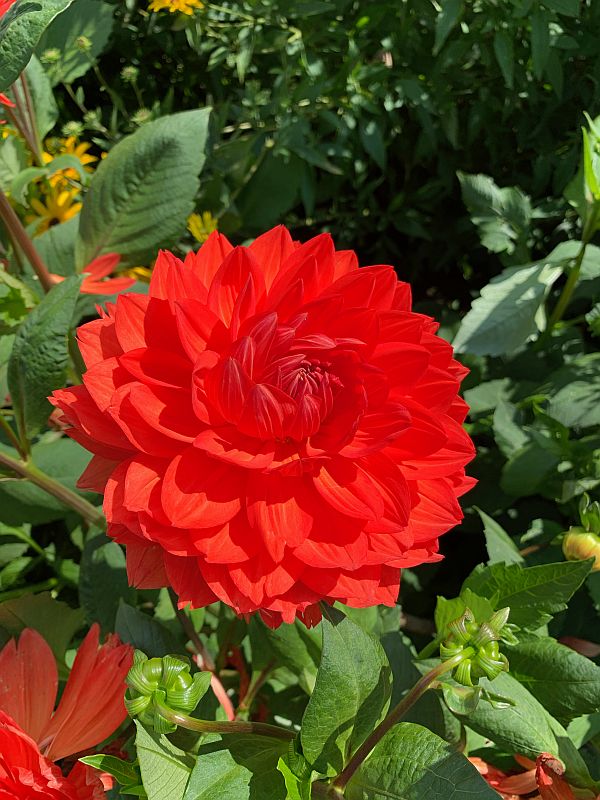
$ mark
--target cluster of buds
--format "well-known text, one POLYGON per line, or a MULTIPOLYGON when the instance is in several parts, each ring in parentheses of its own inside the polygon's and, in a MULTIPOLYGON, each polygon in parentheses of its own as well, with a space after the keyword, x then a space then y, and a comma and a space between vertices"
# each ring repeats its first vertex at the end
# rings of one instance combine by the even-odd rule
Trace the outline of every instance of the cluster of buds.
POLYGON ((498 642, 503 641, 510 644, 516 643, 516 638, 507 624, 510 608, 504 608, 494 613, 490 620, 480 624, 476 622, 473 613, 467 608, 462 616, 447 626, 447 635, 440 647, 440 655, 443 662, 454 659, 458 662, 452 672, 452 676, 457 683, 469 687, 477 685, 479 679, 485 677, 493 681, 500 673, 508 670, 508 660, 500 651, 498 642))
POLYGON ((130 716, 139 718, 142 723, 160 733, 173 732, 177 726, 170 718, 173 712, 192 712, 210 685, 211 674, 206 672, 197 672, 192 676, 190 672, 190 662, 182 657, 168 655, 161 658, 149 658, 142 652, 136 650, 133 663, 126 680, 128 688, 125 700, 125 704, 130 716))

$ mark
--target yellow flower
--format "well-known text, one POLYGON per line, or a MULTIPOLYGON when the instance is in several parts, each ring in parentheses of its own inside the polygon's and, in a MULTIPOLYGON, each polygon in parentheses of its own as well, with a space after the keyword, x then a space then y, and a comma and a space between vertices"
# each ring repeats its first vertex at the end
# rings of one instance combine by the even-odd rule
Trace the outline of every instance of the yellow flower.
POLYGON ((145 283, 149 283, 152 275, 152 271, 146 267, 138 266, 127 269, 121 274, 133 278, 141 282, 145 283))
POLYGON ((192 213, 188 219, 187 224, 188 229, 192 235, 198 242, 203 243, 207 240, 211 233, 217 230, 217 221, 210 212, 206 211, 201 214, 192 213))
POLYGON ((200 9, 204 7, 204 3, 199 0, 151 0, 148 7, 152 11, 156 11, 167 10, 172 13, 176 13, 179 12, 188 15, 192 15, 195 9, 200 9))
POLYGON ((83 204, 76 200, 79 192, 72 190, 66 190, 51 186, 46 196, 41 199, 31 199, 30 205, 34 213, 30 214, 25 218, 27 223, 37 222, 35 229, 35 235, 39 235, 54 225, 63 223, 78 214, 83 204))
MULTIPOLYGON (((72 155, 79 159, 86 172, 93 172, 94 167, 89 166, 98 160, 98 158, 87 152, 92 145, 88 142, 79 142, 75 136, 71 136, 67 138, 58 140, 58 145, 48 147, 52 152, 45 151, 42 155, 44 164, 48 164, 56 157, 63 154, 72 155)), ((59 186, 64 189, 68 188, 68 181, 78 180, 79 175, 76 169, 72 168, 59 170, 53 174, 48 178, 50 185, 54 187, 59 186)))

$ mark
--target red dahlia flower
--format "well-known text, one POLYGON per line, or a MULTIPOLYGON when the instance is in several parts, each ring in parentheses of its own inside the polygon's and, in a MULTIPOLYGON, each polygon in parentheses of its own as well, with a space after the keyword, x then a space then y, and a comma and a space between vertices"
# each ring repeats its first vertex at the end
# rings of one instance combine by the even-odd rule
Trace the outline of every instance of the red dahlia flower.
POLYGON ((101 800, 106 797, 104 788, 111 788, 104 785, 100 776, 95 770, 79 762, 73 768, 67 777, 63 776, 60 768, 41 754, 34 740, 27 735, 8 714, 0 710, 0 800, 90 800, 101 800))
POLYGON ((8 715, 35 741, 46 758, 55 761, 97 745, 114 732, 127 716, 124 703, 125 679, 133 660, 133 647, 122 644, 116 635, 109 636, 104 644, 99 647, 99 625, 93 625, 79 648, 58 706, 54 711, 58 685, 58 673, 55 658, 49 646, 40 634, 32 629, 24 629, 17 644, 12 638, 0 652, 0 710, 8 715))
POLYGON ((410 286, 398 281, 392 266, 359 267, 353 251, 335 252, 331 237, 322 234, 301 245, 293 242, 286 228, 278 227, 259 237, 251 246, 233 248, 224 236, 214 232, 197 254, 189 254, 184 262, 163 251, 156 262, 148 296, 125 294, 98 319, 79 328, 79 345, 88 369, 83 385, 54 392, 53 400, 71 427, 67 433, 95 454, 78 485, 103 493, 109 535, 126 546, 130 579, 139 587, 173 586, 182 604, 200 607, 220 599, 242 614, 258 611, 271 626, 299 616, 312 623, 320 618, 318 601, 340 601, 354 607, 396 603, 401 568, 438 560, 438 537, 461 521, 458 497, 473 484, 463 470, 474 454, 472 442, 461 426, 468 407, 456 394, 466 370, 452 358, 452 347, 434 334, 438 325, 429 317, 412 312, 410 286))

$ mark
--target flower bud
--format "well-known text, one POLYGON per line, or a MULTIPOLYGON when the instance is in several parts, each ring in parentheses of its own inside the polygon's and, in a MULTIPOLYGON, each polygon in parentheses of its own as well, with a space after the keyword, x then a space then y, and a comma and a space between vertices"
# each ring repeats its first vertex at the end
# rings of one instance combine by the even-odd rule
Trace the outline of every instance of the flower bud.
POLYGON ((89 52, 92 47, 92 42, 86 35, 81 35, 76 38, 76 45, 78 49, 82 52, 89 52))
POLYGON ((568 560, 583 560, 591 558, 595 559, 592 571, 600 571, 600 537, 594 533, 587 531, 580 527, 571 527, 563 539, 562 546, 564 556, 568 560))
POLYGON ((515 638, 507 623, 510 609, 506 608, 499 610, 486 622, 476 623, 472 612, 467 608, 462 616, 448 624, 446 631, 447 635, 440 647, 440 655, 443 662, 461 656, 462 658, 451 674, 456 682, 464 686, 474 687, 483 676, 493 681, 501 672, 508 670, 508 661, 499 648, 499 640, 514 642, 515 638))
POLYGON ((63 125, 62 130, 63 136, 68 137, 72 136, 78 138, 81 136, 84 130, 84 127, 82 123, 78 121, 69 121, 63 125))
POLYGON ((135 83, 139 75, 139 69, 132 65, 128 65, 123 67, 121 71, 121 77, 124 82, 131 83, 135 83))
POLYGON ((211 673, 201 672, 190 675, 190 665, 186 658, 172 655, 149 659, 143 652, 135 651, 134 662, 128 674, 126 681, 128 688, 125 700, 125 704, 130 716, 139 718, 142 723, 151 727, 159 733, 173 732, 177 726, 165 718, 161 713, 161 707, 174 711, 192 712, 210 685, 211 673))
POLYGON ((41 55, 40 59, 42 63, 46 65, 50 65, 58 63, 61 59, 61 51, 57 48, 49 48, 44 51, 41 55))
POLYGON ((131 120, 133 124, 140 126, 152 120, 152 111, 147 108, 141 108, 132 115, 131 120))

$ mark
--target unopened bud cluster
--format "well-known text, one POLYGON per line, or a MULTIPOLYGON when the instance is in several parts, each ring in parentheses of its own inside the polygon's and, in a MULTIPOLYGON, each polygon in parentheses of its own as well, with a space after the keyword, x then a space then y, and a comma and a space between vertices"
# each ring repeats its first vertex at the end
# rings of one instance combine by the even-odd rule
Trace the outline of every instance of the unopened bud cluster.
POLYGON ((188 713, 194 710, 207 689, 206 673, 197 672, 192 676, 190 672, 190 664, 182 658, 170 655, 160 658, 148 658, 143 652, 136 651, 133 665, 128 674, 126 681, 128 688, 125 700, 125 704, 130 716, 139 718, 142 723, 163 734, 175 730, 177 726, 162 715, 160 710, 182 711, 188 713))
POLYGON ((563 553, 568 560, 583 560, 591 558, 595 558, 592 571, 600 571, 600 504, 596 501, 590 502, 588 495, 584 495, 581 500, 579 510, 581 525, 571 527, 564 537, 562 544, 563 553))
POLYGON ((516 641, 507 623, 510 609, 506 607, 496 612, 489 621, 480 624, 476 622, 473 613, 467 608, 462 617, 450 623, 447 627, 447 636, 439 648, 442 661, 448 661, 462 656, 452 673, 453 678, 461 685, 472 687, 483 677, 493 680, 502 672, 508 670, 508 660, 500 651, 499 640, 512 643, 516 641))

